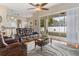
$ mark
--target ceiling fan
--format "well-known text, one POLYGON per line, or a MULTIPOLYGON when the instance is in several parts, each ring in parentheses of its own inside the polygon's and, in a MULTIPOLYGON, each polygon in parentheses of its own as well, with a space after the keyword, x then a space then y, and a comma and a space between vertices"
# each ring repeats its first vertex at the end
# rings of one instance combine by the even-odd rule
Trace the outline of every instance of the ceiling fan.
POLYGON ((38 4, 28 3, 34 7, 36 8, 28 8, 28 10, 36 9, 34 10, 39 11, 48 10, 50 9, 43 7, 45 6, 49 3, 42 3, 40 4, 36 3, 38 4))

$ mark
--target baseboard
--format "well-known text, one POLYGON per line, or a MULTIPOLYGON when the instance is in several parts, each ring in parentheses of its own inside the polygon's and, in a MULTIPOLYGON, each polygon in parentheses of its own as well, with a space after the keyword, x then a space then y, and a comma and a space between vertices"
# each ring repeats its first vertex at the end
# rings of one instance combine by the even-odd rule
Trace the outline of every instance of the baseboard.
POLYGON ((75 44, 71 47, 75 48, 79 48, 79 44, 75 44))
POLYGON ((79 44, 77 43, 66 43, 66 45, 71 47, 74 48, 79 48, 79 44))

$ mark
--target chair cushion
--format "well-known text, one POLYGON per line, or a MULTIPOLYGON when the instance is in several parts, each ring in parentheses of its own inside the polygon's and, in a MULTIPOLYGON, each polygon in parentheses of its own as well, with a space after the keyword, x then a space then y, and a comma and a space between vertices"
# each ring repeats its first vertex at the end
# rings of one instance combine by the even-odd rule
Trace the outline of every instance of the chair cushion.
POLYGON ((4 41, 8 44, 11 44, 17 42, 17 40, 15 39, 8 39, 4 41))

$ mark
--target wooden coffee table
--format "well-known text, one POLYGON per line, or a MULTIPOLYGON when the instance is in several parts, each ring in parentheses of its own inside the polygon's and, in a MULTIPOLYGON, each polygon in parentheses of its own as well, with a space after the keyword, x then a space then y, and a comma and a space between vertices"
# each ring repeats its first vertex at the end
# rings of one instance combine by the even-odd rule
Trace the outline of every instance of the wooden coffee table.
POLYGON ((42 47, 48 44, 49 42, 48 38, 44 39, 40 38, 42 39, 39 39, 35 40, 35 49, 37 44, 39 46, 41 47, 41 51, 44 49, 42 47))

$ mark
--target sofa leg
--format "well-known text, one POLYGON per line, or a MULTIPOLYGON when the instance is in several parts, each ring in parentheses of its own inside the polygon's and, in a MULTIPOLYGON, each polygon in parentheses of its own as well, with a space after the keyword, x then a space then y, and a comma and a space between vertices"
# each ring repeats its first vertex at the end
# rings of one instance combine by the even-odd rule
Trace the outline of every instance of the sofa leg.
POLYGON ((36 45, 35 43, 35 47, 36 49, 36 45))
POLYGON ((35 49, 36 47, 36 41, 35 43, 35 49))
POLYGON ((50 38, 50 42, 52 46, 52 38, 50 38))
POLYGON ((43 51, 43 47, 41 45, 41 51, 43 51))

